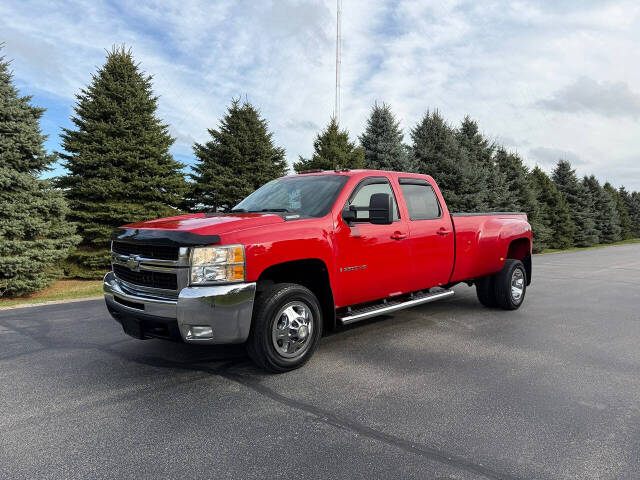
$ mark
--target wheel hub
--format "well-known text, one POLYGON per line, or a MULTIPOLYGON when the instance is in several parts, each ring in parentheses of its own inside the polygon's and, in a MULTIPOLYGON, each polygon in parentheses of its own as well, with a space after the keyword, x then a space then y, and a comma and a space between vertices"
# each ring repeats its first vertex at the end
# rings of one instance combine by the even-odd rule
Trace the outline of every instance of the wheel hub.
POLYGON ((311 344, 308 339, 313 330, 313 324, 314 320, 313 315, 308 305, 300 301, 294 301, 283 306, 277 314, 273 322, 272 333, 272 343, 277 353, 283 357, 291 359, 300 357, 306 352, 311 344))
POLYGON ((298 335, 299 339, 304 340, 308 335, 308 327, 305 325, 301 325, 298 331, 298 335))
POLYGON ((511 280, 511 293, 513 300, 517 303, 521 301, 525 286, 524 276, 522 270, 517 267, 513 272, 511 280))

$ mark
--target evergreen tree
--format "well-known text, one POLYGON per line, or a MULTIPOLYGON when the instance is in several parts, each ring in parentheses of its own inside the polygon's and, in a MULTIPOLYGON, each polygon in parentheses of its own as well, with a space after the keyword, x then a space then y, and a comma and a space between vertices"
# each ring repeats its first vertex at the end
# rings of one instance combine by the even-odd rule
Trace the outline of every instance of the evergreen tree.
POLYGON ((406 144, 403 144, 403 148, 406 161, 406 171, 409 172, 417 172, 417 170, 414 157, 413 156, 413 150, 411 146, 406 144))
POLYGON ((618 216, 620 223, 620 239, 629 239, 633 237, 633 226, 630 215, 623 197, 620 193, 620 191, 615 189, 608 181, 602 188, 614 199, 618 216))
POLYGON ((485 193, 485 201, 488 210, 499 211, 512 211, 518 208, 509 191, 506 179, 503 173, 497 168, 494 155, 496 149, 494 144, 490 143, 479 131, 477 122, 466 116, 456 134, 458 141, 467 152, 471 163, 479 170, 481 184, 485 193))
POLYGON ((340 130, 339 125, 333 116, 324 131, 318 134, 314 142, 314 152, 311 158, 307 159, 300 156, 299 161, 294 163, 293 167, 295 171, 299 173, 303 171, 319 169, 322 170, 331 170, 339 168, 348 168, 353 169, 364 168, 365 162, 364 158, 365 156, 363 147, 356 147, 355 143, 349 140, 349 135, 347 130, 340 130))
POLYGON ((78 94, 73 118, 74 129, 63 129, 62 139, 65 152, 61 155, 69 173, 59 179, 58 184, 64 189, 72 209, 71 218, 79 223, 79 231, 83 238, 84 250, 72 258, 86 269, 98 272, 109 265, 107 249, 111 229, 126 223, 176 214, 187 186, 184 176, 180 170, 183 165, 174 160, 168 150, 175 140, 168 134, 168 128, 156 115, 158 97, 152 93, 152 77, 143 73, 130 52, 123 47, 112 49, 107 55, 105 63, 92 78, 92 83, 78 94))
POLYGON ((575 170, 571 168, 570 162, 565 160, 560 160, 554 169, 552 177, 554 182, 564 197, 571 208, 572 218, 576 226, 573 242, 576 246, 583 247, 596 245, 599 242, 598 233, 595 226, 595 214, 593 208, 593 200, 588 190, 581 184, 576 175, 575 170))
POLYGON ((524 164, 521 158, 515 153, 508 152, 501 146, 497 151, 495 157, 498 172, 506 178, 506 184, 509 196, 516 204, 515 209, 526 212, 534 235, 534 248, 536 252, 541 251, 548 247, 552 232, 543 220, 541 221, 539 213, 539 205, 534 191, 531 187, 528 168, 524 164))
MULTIPOLYGON (((558 189, 545 172, 536 166, 529 175, 529 181, 539 206, 538 219, 546 227, 546 231, 550 233, 548 237, 541 239, 542 243, 546 243, 548 247, 558 249, 564 249, 569 248, 572 244, 576 228, 571 216, 571 210, 568 204, 558 189)), ((534 246, 538 242, 539 233, 534 239, 534 246)))
POLYGON ((191 202, 192 208, 199 209, 229 210, 245 197, 264 184, 287 173, 287 168, 284 149, 273 144, 272 134, 268 129, 268 123, 250 103, 234 99, 218 128, 208 130, 212 139, 203 145, 196 143, 193 148, 198 161, 193 168, 195 174, 191 176, 195 182, 191 202))
POLYGON ((0 56, 0 281, 0 295, 20 295, 45 288, 60 273, 55 266, 68 255, 80 239, 75 233, 75 225, 64 219, 69 209, 61 192, 52 188, 50 182, 39 180, 38 176, 56 159, 54 155, 47 154, 44 148, 45 135, 41 133, 39 121, 45 110, 31 105, 31 97, 21 96, 13 84, 9 65, 4 56, 0 56))
POLYGON ((640 238, 640 192, 633 191, 631 195, 631 201, 630 216, 632 220, 633 227, 632 231, 635 238, 640 238))
POLYGON ((486 203, 488 204, 487 211, 500 211, 504 212, 521 210, 517 203, 516 199, 511 194, 506 177, 497 167, 492 170, 492 175, 487 181, 487 194, 486 203))
POLYGON ((419 173, 431 175, 436 179, 446 199, 449 208, 452 212, 469 211, 482 211, 486 209, 486 189, 482 182, 482 173, 480 168, 470 160, 468 151, 461 146, 454 131, 444 120, 437 111, 431 112, 427 111, 423 119, 411 132, 414 168, 419 173))
POLYGON ((632 194, 628 192, 624 186, 621 186, 618 191, 623 203, 627 213, 629 220, 629 224, 627 238, 636 238, 640 236, 640 226, 637 221, 637 217, 635 205, 633 199, 632 194))
POLYGON ((517 153, 508 152, 501 146, 497 151, 495 157, 496 166, 500 174, 504 177, 507 190, 509 196, 515 204, 515 209, 523 211, 531 216, 535 216, 537 205, 535 194, 530 185, 528 178, 529 171, 517 153))
POLYGON ((403 133, 399 123, 391 111, 390 107, 384 103, 380 106, 376 103, 373 107, 364 132, 359 138, 364 151, 366 168, 383 170, 406 171, 408 167, 407 149, 403 143, 403 133))
POLYGON ((616 206, 616 199, 601 186, 595 176, 585 176, 582 182, 584 187, 589 191, 594 201, 595 225, 599 235, 599 239, 601 243, 612 243, 620 240, 620 235, 621 229, 620 224, 620 220, 616 206))

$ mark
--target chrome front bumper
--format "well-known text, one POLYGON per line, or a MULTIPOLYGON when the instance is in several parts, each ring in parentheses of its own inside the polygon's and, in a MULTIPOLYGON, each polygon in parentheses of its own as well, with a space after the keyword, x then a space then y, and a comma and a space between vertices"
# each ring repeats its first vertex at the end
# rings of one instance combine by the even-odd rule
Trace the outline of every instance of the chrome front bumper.
POLYGON ((134 292, 111 271, 105 275, 103 283, 104 297, 110 312, 125 327, 124 321, 137 322, 139 330, 144 337, 144 328, 139 326, 148 321, 160 322, 168 325, 168 331, 178 331, 182 341, 189 343, 208 344, 242 343, 246 341, 250 329, 256 286, 255 282, 213 286, 191 287, 183 288, 178 294, 177 298, 160 297, 138 291, 134 292), (207 326, 212 328, 212 338, 194 338, 189 334, 192 326, 207 326))

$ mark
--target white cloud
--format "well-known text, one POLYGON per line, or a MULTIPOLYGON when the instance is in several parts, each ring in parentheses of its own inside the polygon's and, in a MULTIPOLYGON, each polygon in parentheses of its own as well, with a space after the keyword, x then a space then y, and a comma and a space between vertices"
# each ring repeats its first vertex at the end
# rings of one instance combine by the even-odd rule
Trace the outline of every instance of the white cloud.
MULTIPOLYGON (((573 153, 584 163, 576 166, 581 174, 593 171, 614 175, 609 180, 639 190, 640 179, 629 159, 638 158, 636 95, 631 86, 640 85, 640 66, 631 60, 640 56, 640 3, 625 0, 556 2, 458 1, 344 1, 343 6, 342 121, 354 138, 360 134, 371 105, 377 100, 391 104, 407 134, 428 108, 437 108, 454 124, 470 113, 488 137, 502 139, 526 156, 531 165, 540 160, 540 147, 573 153)), ((65 2, 11 0, 0 3, 6 54, 15 59, 13 67, 25 94, 32 91, 73 104, 73 95, 90 81, 90 75, 104 60, 104 48, 126 42, 146 71, 154 75, 154 88, 160 96, 160 114, 178 140, 173 151, 191 158, 191 140, 207 141, 207 129, 216 126, 231 98, 246 95, 269 120, 276 142, 286 148, 289 161, 310 153, 317 128, 326 125, 333 108, 335 9, 334 0, 206 1, 105 2, 84 0, 65 2)))
POLYGON ((560 160, 568 160, 575 166, 580 166, 585 164, 586 162, 580 158, 580 156, 574 152, 550 147, 536 147, 529 150, 529 158, 545 167, 553 167, 560 160))
POLYGON ((636 118, 640 115, 640 94, 633 92, 625 82, 618 82, 612 83, 604 82, 600 83, 589 78, 583 76, 570 85, 562 88, 553 94, 551 98, 541 100, 537 102, 539 106, 560 112, 579 113, 595 113, 610 117, 623 116, 630 116, 636 118))

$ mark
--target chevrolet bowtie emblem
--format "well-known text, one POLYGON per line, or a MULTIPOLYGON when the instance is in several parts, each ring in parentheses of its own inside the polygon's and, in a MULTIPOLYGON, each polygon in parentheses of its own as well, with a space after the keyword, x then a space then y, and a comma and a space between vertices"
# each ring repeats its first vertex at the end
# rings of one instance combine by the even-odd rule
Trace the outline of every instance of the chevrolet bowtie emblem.
POLYGON ((140 258, 138 255, 132 254, 130 254, 126 262, 127 267, 131 270, 136 272, 139 271, 140 262, 140 258))

